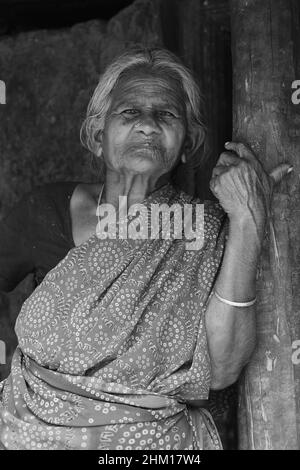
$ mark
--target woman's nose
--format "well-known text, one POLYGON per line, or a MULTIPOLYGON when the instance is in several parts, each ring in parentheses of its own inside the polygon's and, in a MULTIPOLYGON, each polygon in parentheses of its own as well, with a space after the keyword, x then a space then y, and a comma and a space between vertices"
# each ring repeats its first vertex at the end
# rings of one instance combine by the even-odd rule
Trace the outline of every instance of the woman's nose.
POLYGON ((160 132, 160 129, 155 117, 155 115, 148 113, 140 116, 137 123, 135 125, 138 131, 142 132, 146 135, 151 135, 152 133, 156 133, 160 132))

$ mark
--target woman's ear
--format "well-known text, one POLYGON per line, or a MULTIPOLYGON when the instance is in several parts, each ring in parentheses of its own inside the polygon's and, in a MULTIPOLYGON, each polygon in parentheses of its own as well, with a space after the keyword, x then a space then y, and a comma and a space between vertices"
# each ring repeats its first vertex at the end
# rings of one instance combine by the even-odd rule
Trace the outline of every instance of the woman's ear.
POLYGON ((101 144, 102 144, 102 130, 103 129, 99 130, 95 133, 95 141, 101 144))
POLYGON ((102 153, 102 130, 96 132, 95 137, 95 153, 97 157, 101 157, 102 153))
POLYGON ((99 146, 96 151, 96 155, 99 159, 102 155, 102 148, 103 147, 99 146))

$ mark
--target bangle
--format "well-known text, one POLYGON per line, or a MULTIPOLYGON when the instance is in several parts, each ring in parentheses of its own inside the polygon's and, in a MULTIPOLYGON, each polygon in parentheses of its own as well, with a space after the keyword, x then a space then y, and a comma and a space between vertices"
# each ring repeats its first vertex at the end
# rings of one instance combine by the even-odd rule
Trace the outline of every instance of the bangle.
POLYGON ((246 307, 254 305, 257 299, 256 297, 250 301, 246 302, 234 302, 223 298, 218 294, 216 290, 213 291, 213 292, 216 297, 222 302, 228 305, 238 307, 246 307))

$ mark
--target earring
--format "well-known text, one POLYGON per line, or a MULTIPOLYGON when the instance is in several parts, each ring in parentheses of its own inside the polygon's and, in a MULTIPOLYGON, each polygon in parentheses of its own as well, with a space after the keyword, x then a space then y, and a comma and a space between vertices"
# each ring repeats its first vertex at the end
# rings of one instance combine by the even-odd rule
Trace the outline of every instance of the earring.
POLYGON ((183 153, 181 157, 181 160, 184 165, 186 162, 186 155, 183 153))
POLYGON ((102 155, 102 148, 101 146, 97 152, 97 156, 99 159, 102 155))

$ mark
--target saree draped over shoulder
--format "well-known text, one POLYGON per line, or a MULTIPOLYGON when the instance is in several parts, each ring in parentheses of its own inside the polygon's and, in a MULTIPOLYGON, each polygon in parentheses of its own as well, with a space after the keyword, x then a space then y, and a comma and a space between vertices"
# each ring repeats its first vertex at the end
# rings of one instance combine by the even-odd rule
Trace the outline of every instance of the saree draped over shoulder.
POLYGON ((204 230, 204 245, 198 249, 190 249, 184 234, 181 238, 132 239, 112 238, 101 239, 95 234, 81 245, 70 250, 66 256, 45 278, 23 305, 15 326, 19 343, 12 360, 11 373, 0 385, 0 443, 4 449, 198 449, 221 449, 221 442, 210 414, 204 408, 189 406, 188 400, 207 400, 210 384, 210 365, 204 319, 205 311, 222 259, 226 238, 227 220, 220 204, 194 199, 169 184, 152 193, 144 202, 150 216, 154 204, 203 206, 205 219, 200 221, 204 230))

